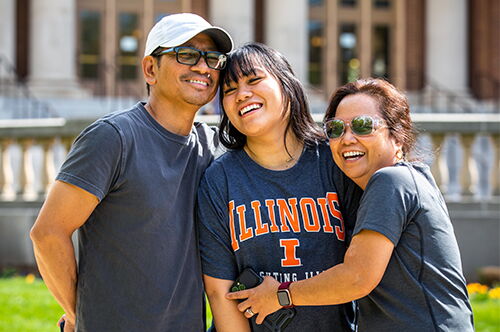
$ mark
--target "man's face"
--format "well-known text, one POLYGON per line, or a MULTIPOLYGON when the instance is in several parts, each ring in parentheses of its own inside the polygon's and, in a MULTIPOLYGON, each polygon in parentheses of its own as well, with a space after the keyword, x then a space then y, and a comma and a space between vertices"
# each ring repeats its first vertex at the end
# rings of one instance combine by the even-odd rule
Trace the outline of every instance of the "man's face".
MULTIPOLYGON (((156 60, 158 65, 157 74, 157 80, 152 92, 159 98, 166 98, 169 102, 181 107, 187 104, 200 107, 212 100, 217 90, 220 71, 208 67, 203 57, 194 65, 186 65, 177 62, 175 51, 162 56, 156 60)), ((203 33, 200 33, 182 45, 195 48, 204 51, 217 51, 215 44, 209 36, 203 33)))

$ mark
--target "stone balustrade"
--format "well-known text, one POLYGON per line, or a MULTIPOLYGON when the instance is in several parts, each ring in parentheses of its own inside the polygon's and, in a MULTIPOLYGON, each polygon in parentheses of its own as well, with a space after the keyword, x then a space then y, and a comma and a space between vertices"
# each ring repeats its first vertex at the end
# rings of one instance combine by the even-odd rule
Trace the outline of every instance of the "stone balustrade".
MULTIPOLYGON (((498 200, 500 193, 500 114, 430 114, 414 114, 413 119, 419 131, 419 141, 424 161, 430 164, 437 183, 449 201, 498 200)), ((0 201, 43 201, 48 188, 55 177, 57 170, 78 133, 93 121, 92 119, 82 120, 61 119, 52 119, 0 120, 0 201)), ((198 120, 213 124, 217 123, 219 116, 209 115, 200 115, 198 120)), ((321 122, 321 114, 314 114, 315 120, 321 122)))

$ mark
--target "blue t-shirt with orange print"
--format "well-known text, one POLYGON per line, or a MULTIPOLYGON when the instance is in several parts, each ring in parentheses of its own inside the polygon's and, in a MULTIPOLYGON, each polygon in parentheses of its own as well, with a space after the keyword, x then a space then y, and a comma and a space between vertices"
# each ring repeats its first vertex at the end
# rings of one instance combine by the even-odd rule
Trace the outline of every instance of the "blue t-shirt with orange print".
MULTIPOLYGON (((329 147, 326 143, 320 143, 304 150, 296 165, 289 169, 280 171, 269 170, 258 165, 242 150, 230 151, 218 159, 207 169, 199 188, 198 203, 199 231, 203 273, 215 278, 235 280, 244 268, 250 267, 261 276, 270 275, 280 282, 295 281, 309 278, 343 261, 349 236, 353 228, 361 190, 339 170, 333 161, 329 147)), ((286 330, 291 331, 350 331, 345 310, 353 308, 350 304, 342 306, 328 306, 298 307, 296 315, 286 330)), ((266 331, 262 325, 256 325, 252 318, 252 331, 266 331)))

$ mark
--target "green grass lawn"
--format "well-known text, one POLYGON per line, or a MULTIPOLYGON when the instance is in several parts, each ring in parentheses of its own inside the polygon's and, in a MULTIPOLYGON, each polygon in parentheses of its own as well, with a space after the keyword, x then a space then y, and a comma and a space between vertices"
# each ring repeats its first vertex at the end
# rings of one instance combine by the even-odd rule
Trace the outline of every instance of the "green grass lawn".
MULTIPOLYGON (((56 323, 63 312, 55 301, 51 296, 43 282, 39 279, 35 279, 32 283, 28 283, 24 277, 14 277, 12 278, 0 278, 0 332, 53 332, 57 331, 56 323)), ((474 312, 475 324, 477 332, 500 332, 500 300, 491 300, 473 301, 472 304, 474 312)))

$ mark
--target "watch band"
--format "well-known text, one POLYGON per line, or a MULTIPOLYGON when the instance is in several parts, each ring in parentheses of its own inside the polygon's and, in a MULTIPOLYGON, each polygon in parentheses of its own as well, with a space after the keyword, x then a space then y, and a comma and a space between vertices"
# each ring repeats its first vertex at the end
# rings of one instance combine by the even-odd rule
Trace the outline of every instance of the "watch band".
POLYGON ((289 288, 289 287, 292 282, 284 282, 279 285, 278 290, 278 295, 277 293, 279 303, 285 308, 290 308, 294 307, 292 300, 291 295, 289 288))

